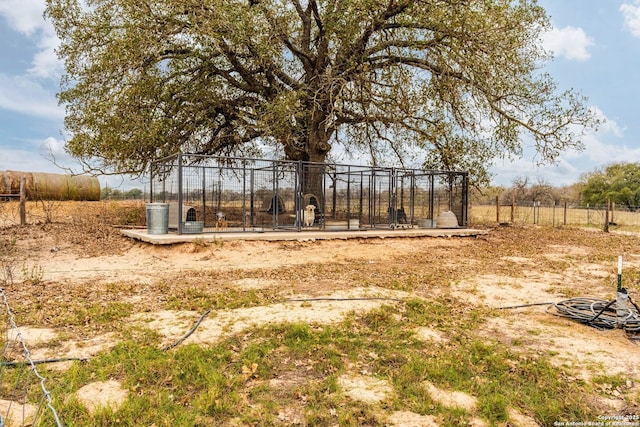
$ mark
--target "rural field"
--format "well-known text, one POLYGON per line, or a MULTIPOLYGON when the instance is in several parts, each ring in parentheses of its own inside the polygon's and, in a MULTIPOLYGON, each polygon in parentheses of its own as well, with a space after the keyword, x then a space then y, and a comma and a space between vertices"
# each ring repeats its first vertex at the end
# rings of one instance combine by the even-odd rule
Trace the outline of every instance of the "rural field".
MULTIPOLYGON (((29 226, 16 226, 17 208, 11 202, 0 205, 0 275, 7 303, 61 422, 66 426, 529 426, 610 425, 640 426, 640 342, 622 329, 600 330, 560 316, 551 304, 582 296, 612 301, 616 296, 618 256, 623 256, 623 283, 633 302, 640 303, 640 235, 566 226, 471 224, 488 232, 475 237, 364 238, 325 241, 301 240, 287 242, 202 240, 167 246, 154 246, 122 236, 120 228, 145 224, 143 202, 59 202, 28 207, 29 226)), ((34 416, 42 397, 38 380, 26 383, 27 406, 15 398, 20 367, 3 363, 1 403, 14 407, 13 425, 53 425, 51 412, 44 409, 34 416)))

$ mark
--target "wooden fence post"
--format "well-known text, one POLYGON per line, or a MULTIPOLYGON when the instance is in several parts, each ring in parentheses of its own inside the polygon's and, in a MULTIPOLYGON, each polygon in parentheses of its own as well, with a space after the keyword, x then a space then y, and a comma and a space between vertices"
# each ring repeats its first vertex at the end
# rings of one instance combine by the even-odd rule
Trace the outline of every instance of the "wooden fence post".
POLYGON ((605 212, 605 217, 604 232, 609 232, 609 215, 610 203, 610 199, 607 199, 606 203, 605 212))
POLYGON ((515 222, 515 196, 516 195, 512 194, 511 207, 510 216, 510 220, 513 225, 515 222))
POLYGON ((500 224, 500 213, 499 196, 496 196, 495 200, 496 206, 496 220, 497 224, 500 224))
POLYGON ((611 205, 611 212, 610 223, 613 223, 615 226, 615 221, 614 216, 616 203, 614 202, 612 202, 611 205))
POLYGON ((566 226, 567 224, 567 201, 565 201, 564 204, 563 225, 566 226))
POLYGON ((20 225, 25 227, 26 223, 26 181, 23 176, 20 181, 20 200, 19 207, 20 225))

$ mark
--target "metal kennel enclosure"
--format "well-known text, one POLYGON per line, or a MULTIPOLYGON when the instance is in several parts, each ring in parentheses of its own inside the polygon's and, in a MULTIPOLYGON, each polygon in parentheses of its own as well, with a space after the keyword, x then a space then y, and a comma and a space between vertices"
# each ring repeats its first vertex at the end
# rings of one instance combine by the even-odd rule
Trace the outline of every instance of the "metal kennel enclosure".
POLYGON ((459 228, 468 225, 468 172, 458 172, 335 164, 323 164, 297 161, 220 157, 178 153, 152 162, 150 169, 150 203, 169 203, 169 228, 179 234, 209 232, 303 231, 308 229, 335 230, 361 230, 383 228, 435 227, 437 215, 448 210, 455 214, 459 228), (315 207, 312 222, 306 226, 303 221, 305 207, 310 205, 315 207))

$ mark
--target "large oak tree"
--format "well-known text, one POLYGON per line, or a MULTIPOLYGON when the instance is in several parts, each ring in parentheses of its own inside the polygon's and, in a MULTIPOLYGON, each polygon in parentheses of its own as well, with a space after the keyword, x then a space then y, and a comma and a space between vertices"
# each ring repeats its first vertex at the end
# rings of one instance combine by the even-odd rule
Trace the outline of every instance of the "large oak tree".
POLYGON ((47 15, 52 19, 62 43, 59 52, 67 67, 58 99, 67 107, 68 151, 95 171, 137 174, 143 172, 151 160, 177 152, 258 156, 265 146, 278 147, 280 154, 290 159, 323 162, 334 147, 375 164, 388 164, 420 155, 426 168, 471 170, 475 183, 485 181, 492 158, 521 156, 524 138, 532 143, 541 162, 553 161, 563 150, 581 147, 579 132, 597 122, 581 96, 572 91, 562 92, 541 67, 550 57, 541 49, 540 36, 550 25, 545 11, 532 0, 48 0, 47 15))

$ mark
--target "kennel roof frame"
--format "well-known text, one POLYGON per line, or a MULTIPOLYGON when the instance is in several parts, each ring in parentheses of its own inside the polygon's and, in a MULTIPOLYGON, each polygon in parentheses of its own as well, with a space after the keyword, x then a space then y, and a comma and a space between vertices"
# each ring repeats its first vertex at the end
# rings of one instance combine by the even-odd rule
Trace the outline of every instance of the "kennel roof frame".
MULTIPOLYGON (((256 206, 256 174, 264 178, 269 173, 269 181, 262 182, 259 191, 272 193, 274 197, 293 192, 287 203, 295 218, 294 224, 283 224, 278 216, 281 212, 274 212, 272 224, 268 224, 272 230, 284 229, 302 231, 302 219, 300 211, 306 195, 302 188, 302 172, 305 167, 316 167, 322 174, 321 210, 325 213, 329 211, 336 213, 336 192, 347 192, 346 205, 339 207, 348 215, 365 215, 370 227, 388 226, 392 222, 384 217, 385 212, 396 212, 398 207, 409 206, 411 224, 415 222, 414 211, 417 193, 428 193, 428 212, 423 213, 433 219, 436 212, 445 207, 458 213, 460 226, 466 226, 468 219, 468 172, 410 168, 332 163, 317 163, 288 160, 277 160, 242 157, 222 157, 200 154, 177 153, 152 161, 150 168, 150 201, 175 202, 180 206, 194 198, 188 193, 198 186, 203 212, 207 211, 207 203, 211 203, 207 193, 217 192, 218 199, 222 191, 222 183, 231 182, 236 184, 235 192, 239 194, 242 201, 242 231, 255 231, 255 224, 245 222, 248 212, 253 222, 256 206), (202 171, 199 184, 193 176, 194 171, 202 171), (211 177, 207 178, 207 171, 217 176, 218 188, 211 177), (353 191, 360 191, 359 198, 352 195, 353 191), (331 200, 331 209, 327 209, 327 200, 331 200), (363 197, 363 188, 370 192, 363 197), (369 205, 363 207, 365 200, 369 205), (379 185, 372 189, 372 185, 379 185)), ((182 234, 184 218, 178 217, 178 234, 182 234)), ((178 208, 179 216, 183 210, 178 208)))

